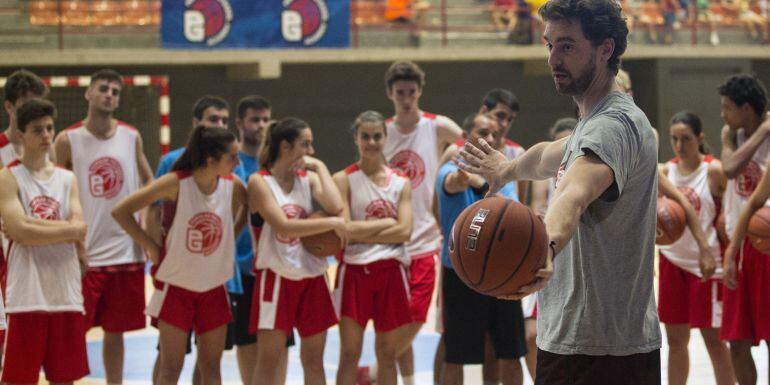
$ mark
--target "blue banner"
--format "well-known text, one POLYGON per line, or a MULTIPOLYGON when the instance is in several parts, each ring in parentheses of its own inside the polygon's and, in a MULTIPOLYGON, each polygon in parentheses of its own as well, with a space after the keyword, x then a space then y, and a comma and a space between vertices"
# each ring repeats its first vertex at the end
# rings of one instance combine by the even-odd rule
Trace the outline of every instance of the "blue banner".
POLYGON ((350 26, 350 0, 162 0, 162 13, 161 39, 163 48, 199 48, 203 49, 218 48, 300 48, 323 47, 348 47, 350 26))

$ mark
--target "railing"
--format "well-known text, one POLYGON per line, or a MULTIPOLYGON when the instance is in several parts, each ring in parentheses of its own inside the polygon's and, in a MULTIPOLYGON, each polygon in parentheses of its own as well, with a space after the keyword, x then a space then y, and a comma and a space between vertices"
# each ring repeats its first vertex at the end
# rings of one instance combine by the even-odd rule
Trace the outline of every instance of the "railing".
MULTIPOLYGON (((625 13, 631 28, 638 33, 641 28, 647 35, 646 44, 672 44, 665 39, 678 31, 689 31, 689 42, 694 45, 701 44, 698 38, 700 30, 710 32, 709 43, 713 45, 719 44, 719 33, 746 29, 752 35, 749 43, 770 44, 770 18, 767 14, 767 9, 770 5, 762 6, 756 1, 746 10, 726 2, 712 2, 707 9, 697 9, 695 5, 688 7, 685 12, 678 10, 677 17, 673 23, 666 21, 666 14, 659 3, 652 1, 644 1, 636 8, 625 13)), ((491 23, 491 14, 496 11, 494 5, 468 6, 447 6, 445 0, 422 11, 432 17, 423 15, 423 19, 441 20, 440 24, 416 21, 420 18, 415 16, 411 23, 395 23, 383 16, 389 11, 386 0, 351 0, 351 22, 352 46, 357 47, 360 33, 368 31, 407 30, 411 31, 441 33, 442 46, 447 46, 447 33, 452 32, 496 32, 495 26, 491 23), (490 22, 485 24, 448 25, 446 15, 480 14, 490 15, 490 22)), ((531 44, 539 44, 543 26, 538 16, 527 9, 517 9, 515 5, 512 11, 514 17, 529 19, 531 44)))
MULTIPOLYGON (((510 32, 507 28, 502 31, 493 24, 491 15, 496 12, 517 20, 518 33, 523 33, 525 38, 517 44, 539 44, 542 31, 542 24, 537 16, 528 9, 524 0, 490 0, 490 5, 477 5, 479 0, 468 0, 468 5, 449 5, 447 0, 433 0, 429 3, 415 2, 411 7, 406 0, 399 1, 401 9, 388 8, 392 0, 351 0, 351 45, 355 48, 361 46, 361 35, 370 32, 390 32, 406 34, 419 40, 419 36, 427 34, 437 38, 441 46, 449 45, 451 36, 463 36, 469 34, 497 33, 501 37, 510 32), (467 16, 471 21, 456 21, 467 16)), ((29 17, 29 23, 36 26, 57 28, 58 49, 65 49, 64 36, 68 34, 113 33, 127 32, 132 33, 159 34, 161 0, 29 0, 14 11, 29 17)), ((666 14, 657 2, 644 0, 639 6, 628 11, 627 16, 635 33, 642 31, 648 43, 670 43, 672 34, 682 35, 682 30, 689 31, 689 44, 703 44, 699 39, 700 31, 710 32, 710 43, 715 44, 720 32, 744 29, 759 37, 749 43, 770 44, 770 19, 767 15, 767 7, 761 7, 756 1, 766 2, 770 0, 756 0, 748 10, 722 2, 727 0, 713 0, 707 9, 696 9, 695 5, 687 9, 687 17, 678 16, 675 23, 665 19, 666 14)))

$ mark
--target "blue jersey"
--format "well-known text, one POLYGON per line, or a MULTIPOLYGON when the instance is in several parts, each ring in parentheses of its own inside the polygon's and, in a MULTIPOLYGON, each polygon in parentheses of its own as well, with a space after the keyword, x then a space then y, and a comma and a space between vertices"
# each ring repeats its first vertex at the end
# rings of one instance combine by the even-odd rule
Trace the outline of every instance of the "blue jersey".
MULTIPOLYGON (((437 196, 441 230, 443 235, 443 239, 441 253, 441 260, 443 267, 452 268, 450 256, 448 249, 448 241, 452 236, 451 232, 455 221, 464 209, 479 200, 483 199, 486 191, 478 191, 470 187, 464 191, 453 194, 448 193, 444 187, 444 183, 447 176, 457 171, 458 167, 451 161, 446 163, 440 168, 436 181, 435 191, 437 196)), ((516 182, 509 182, 500 190, 499 194, 510 199, 519 200, 516 191, 516 182)))
POLYGON ((181 147, 176 149, 169 152, 162 157, 158 165, 155 176, 156 179, 170 172, 173 165, 183 153, 186 147, 181 147))
MULTIPOLYGON (((236 263, 239 267, 242 274, 252 274, 253 266, 253 259, 254 255, 252 245, 251 236, 247 225, 238 237, 236 243, 236 263)), ((259 164, 257 158, 239 151, 240 165, 235 171, 245 185, 247 184, 249 176, 259 170, 259 164)))

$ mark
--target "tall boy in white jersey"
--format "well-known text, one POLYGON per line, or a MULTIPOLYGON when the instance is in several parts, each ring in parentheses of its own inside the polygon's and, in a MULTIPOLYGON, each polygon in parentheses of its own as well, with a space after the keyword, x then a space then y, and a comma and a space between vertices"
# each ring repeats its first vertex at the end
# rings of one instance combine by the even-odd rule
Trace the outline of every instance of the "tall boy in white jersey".
POLYGON ((9 314, 7 343, 2 382, 9 384, 37 383, 40 369, 44 369, 48 382, 68 385, 88 374, 81 282, 81 263, 85 263, 85 253, 82 243, 87 233, 72 172, 55 167, 47 155, 53 140, 55 107, 48 101, 33 98, 18 109, 18 129, 14 139, 22 143, 24 151, 20 161, 14 161, 0 172, 0 212, 5 224, 5 232, 11 240, 8 262, 9 274, 7 287, 6 310, 9 314))
MULTIPOLYGON (((718 89, 721 99, 721 116, 725 122, 722 132, 722 150, 721 157, 724 173, 729 179, 723 198, 723 204, 727 234, 732 237, 742 209, 751 204, 749 199, 767 171, 767 165, 770 158, 770 117, 767 113, 767 92, 765 86, 754 74, 737 74, 730 77, 718 89)), ((724 291, 723 323, 720 332, 720 337, 729 342, 736 378, 740 384, 755 384, 757 379, 757 370, 751 354, 751 347, 763 340, 770 346, 770 299, 767 295, 770 290, 770 257, 761 253, 746 239, 731 239, 731 244, 724 256, 724 284, 729 289, 724 291), (738 244, 739 251, 733 259, 729 250, 738 244)))
MULTIPOLYGON (((390 166, 402 170, 411 180, 413 193, 412 198, 413 226, 411 239, 406 246, 412 261, 410 268, 410 309, 413 321, 409 331, 415 336, 426 319, 434 287, 436 270, 435 261, 439 246, 440 234, 434 217, 431 212, 435 180, 439 165, 439 157, 443 148, 461 138, 462 130, 457 124, 447 117, 423 112, 419 107, 419 101, 425 81, 425 74, 414 62, 394 62, 385 74, 386 95, 393 103, 396 115, 386 121, 387 137, 384 152, 390 166)), ((399 367, 405 385, 413 385, 414 361, 411 346, 407 346, 399 358, 399 367)))
POLYGON ((86 118, 58 135, 55 145, 56 161, 59 165, 73 170, 77 180, 88 230, 86 248, 89 259, 89 269, 83 281, 83 291, 86 316, 86 329, 99 325, 104 329, 103 358, 107 384, 121 384, 123 379, 123 332, 145 328, 144 257, 140 248, 114 220, 110 214, 113 208, 121 199, 137 190, 152 179, 152 172, 144 154, 141 136, 134 127, 114 119, 113 115, 119 104, 120 94, 123 85, 121 76, 113 70, 100 70, 91 76, 91 82, 85 93, 89 108, 86 118))
POLYGON ((33 98, 40 98, 45 97, 48 93, 48 88, 38 76, 27 70, 21 69, 13 73, 8 77, 4 86, 4 99, 3 106, 8 116, 9 124, 6 130, 0 134, 0 166, 6 166, 20 158, 23 153, 23 146, 17 134, 17 126, 16 110, 25 102, 33 98))

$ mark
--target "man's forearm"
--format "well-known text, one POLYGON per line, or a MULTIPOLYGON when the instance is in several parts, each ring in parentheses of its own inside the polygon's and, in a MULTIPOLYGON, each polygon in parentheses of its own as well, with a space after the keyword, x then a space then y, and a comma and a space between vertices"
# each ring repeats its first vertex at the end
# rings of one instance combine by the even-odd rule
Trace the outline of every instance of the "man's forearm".
POLYGON ((563 194, 554 200, 546 212, 545 221, 546 231, 549 237, 549 242, 553 243, 554 252, 554 256, 560 252, 566 245, 573 235, 576 230, 579 219, 585 208, 581 206, 577 200, 567 194, 563 194))
POLYGON ((563 141, 556 142, 542 142, 533 146, 518 158, 509 162, 505 174, 506 181, 523 180, 544 180, 555 176, 558 170, 563 154, 563 141))

